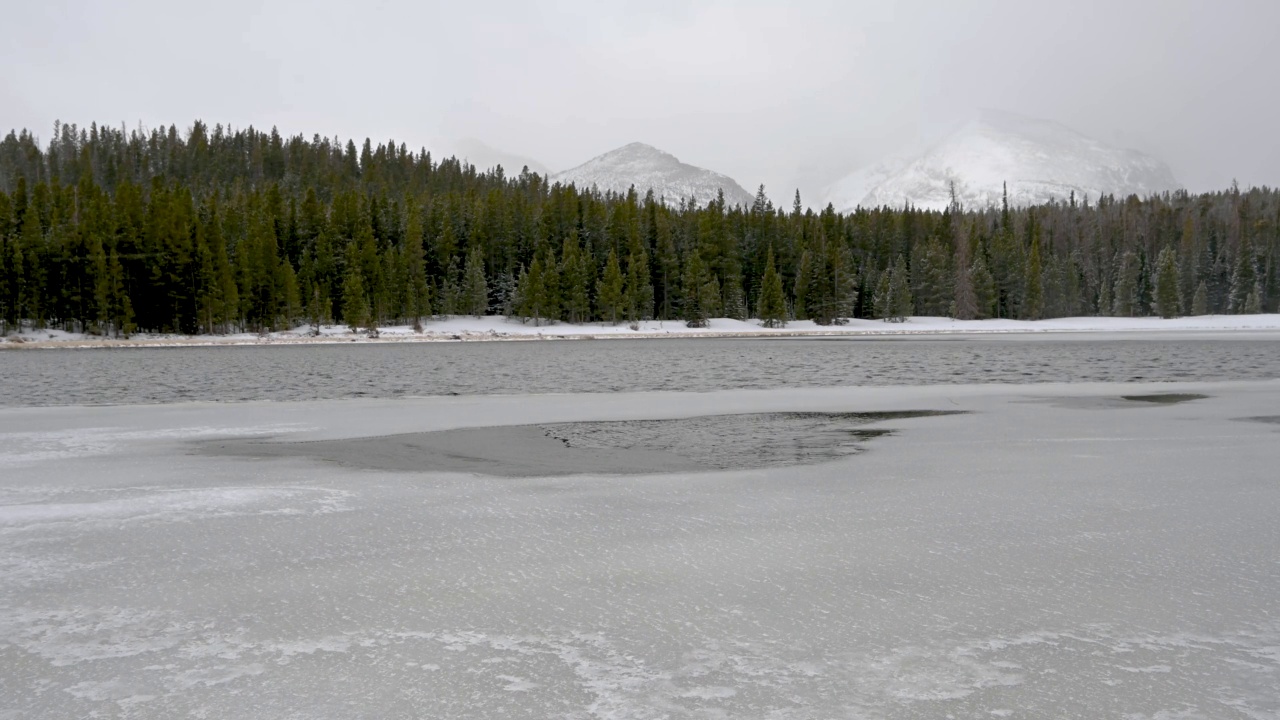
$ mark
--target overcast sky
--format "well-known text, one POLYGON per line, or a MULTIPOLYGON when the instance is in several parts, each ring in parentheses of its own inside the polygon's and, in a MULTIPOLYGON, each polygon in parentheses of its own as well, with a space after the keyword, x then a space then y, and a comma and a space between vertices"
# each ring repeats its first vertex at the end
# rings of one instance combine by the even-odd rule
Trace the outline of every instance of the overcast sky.
POLYGON ((764 182, 773 198, 787 200, 797 186, 809 197, 840 176, 901 147, 930 141, 983 106, 1051 119, 1111 144, 1142 150, 1165 160, 1183 184, 1196 191, 1226 187, 1234 177, 1242 184, 1280 185, 1280 6, 1278 0, 1020 1, 734 2, 411 1, 407 0, 183 3, 172 0, 42 0, 7 4, 0 58, 0 125, 31 129, 47 141, 55 120, 188 128, 193 120, 281 129, 281 133, 403 140, 413 148, 468 136, 561 170, 630 141, 647 141, 689 162, 729 174, 750 190, 764 182))

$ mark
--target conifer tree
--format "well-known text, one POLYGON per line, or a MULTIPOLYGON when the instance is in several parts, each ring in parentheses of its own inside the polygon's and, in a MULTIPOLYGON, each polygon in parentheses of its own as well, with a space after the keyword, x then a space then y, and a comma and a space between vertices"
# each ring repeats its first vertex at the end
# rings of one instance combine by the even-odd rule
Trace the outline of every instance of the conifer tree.
POLYGON ((811 254, 807 248, 801 252, 797 267, 794 288, 795 299, 794 304, 794 313, 797 320, 804 320, 810 317, 808 308, 809 304, 810 288, 813 281, 813 263, 811 254))
POLYGON ((1112 304, 1112 315, 1118 317, 1131 317, 1137 315, 1138 303, 1138 282, 1140 270, 1137 257, 1134 253, 1126 251, 1118 258, 1114 291, 1114 298, 1112 304))
POLYGON ((773 252, 770 248, 767 258, 765 271, 760 283, 761 289, 760 293, 758 314, 763 326, 769 328, 784 327, 786 323, 786 304, 780 275, 776 271, 773 252))
POLYGON ((973 267, 969 273, 973 280, 974 303, 977 308, 973 317, 980 320, 995 317, 996 309, 996 281, 991 276, 991 270, 987 270, 987 261, 980 250, 973 262, 973 267))
POLYGON ((343 285, 343 319, 352 332, 359 332, 362 328, 371 327, 370 312, 363 276, 360 263, 351 258, 347 265, 347 271, 343 285))
POLYGON ((1245 303, 1243 310, 1243 314, 1257 314, 1261 313, 1261 302, 1260 295, 1256 287, 1249 295, 1245 303))
POLYGON ((462 291, 459 284, 459 279, 462 274, 458 264, 458 259, 455 257, 450 260, 447 268, 441 280, 441 284, 437 294, 440 300, 438 310, 442 315, 454 315, 463 314, 462 303, 462 291))
POLYGON ((682 316, 689 328, 706 328, 712 315, 715 303, 713 298, 719 299, 719 288, 714 278, 704 267, 698 254, 694 251, 686 262, 682 285, 682 293, 683 299, 682 316))
POLYGON ((979 319, 980 315, 978 296, 975 289, 975 281, 972 269, 966 261, 965 255, 958 253, 954 265, 954 281, 953 288, 954 298, 950 315, 955 319, 964 320, 979 319))
POLYGON ((1044 303, 1043 270, 1038 225, 1033 230, 1031 247, 1027 262, 1027 267, 1025 272, 1026 286, 1023 308, 1023 318, 1033 320, 1037 320, 1043 318, 1044 303))
POLYGON ((1193 297, 1191 313, 1194 316, 1203 316, 1208 314, 1208 296, 1206 283, 1202 280, 1197 287, 1193 297))
POLYGON ((423 252, 423 227, 418 203, 409 201, 402 249, 404 276, 403 292, 404 296, 403 304, 415 330, 421 331, 421 319, 431 314, 429 285, 426 276, 423 252))
POLYGON ((891 284, 892 266, 880 273, 873 295, 873 317, 889 322, 892 315, 891 284))
POLYGON ((108 265, 110 292, 110 319, 115 337, 122 335, 126 338, 133 334, 135 327, 133 305, 126 288, 123 268, 114 248, 109 257, 108 265))
POLYGON ((904 257, 899 255, 894 266, 890 286, 890 304, 895 322, 903 322, 912 314, 913 300, 911 295, 908 272, 904 257))
POLYGON ((725 317, 737 320, 746 320, 748 314, 745 295, 740 279, 740 275, 735 268, 732 273, 726 273, 726 281, 723 290, 722 306, 725 317))
POLYGON ((479 247, 474 247, 468 254, 464 275, 464 284, 462 290, 462 298, 464 313, 478 317, 486 315, 488 310, 488 289, 485 277, 484 262, 479 247))
POLYGON ((625 313, 625 303, 624 280, 615 253, 610 249, 605 265, 604 271, 598 280, 597 293, 597 302, 601 318, 611 324, 616 325, 625 313))
POLYGON ((1166 247, 1160 252, 1157 262, 1156 302, 1157 310, 1162 318, 1172 318, 1178 316, 1181 305, 1179 290, 1179 270, 1176 255, 1172 247, 1166 247))
POLYGON ((1233 313, 1245 313, 1250 295, 1255 293, 1257 280, 1256 263, 1251 241, 1247 232, 1242 238, 1235 265, 1230 282, 1230 297, 1228 310, 1233 313))
POLYGON ((526 271, 522 276, 517 290, 520 308, 518 312, 523 318, 533 318, 535 325, 553 322, 558 319, 560 307, 560 280, 554 256, 543 247, 536 255, 526 271))
POLYGON ((1274 248, 1267 256, 1264 272, 1264 277, 1261 283, 1262 289, 1261 296, 1262 312, 1275 312, 1280 309, 1280 264, 1277 260, 1277 254, 1280 253, 1280 248, 1274 248))
POLYGON ((625 315, 627 320, 632 322, 651 317, 653 301, 653 289, 649 279, 648 266, 645 254, 641 250, 631 254, 628 259, 628 268, 623 291, 625 315))
POLYGON ((296 274, 286 258, 280 262, 278 274, 279 291, 281 299, 279 308, 280 315, 278 325, 281 329, 291 329, 296 321, 302 316, 301 299, 296 274))
POLYGON ((573 323, 587 322, 591 316, 590 290, 593 280, 587 260, 578 243, 576 230, 566 235, 561 256, 560 280, 564 314, 567 321, 573 323))

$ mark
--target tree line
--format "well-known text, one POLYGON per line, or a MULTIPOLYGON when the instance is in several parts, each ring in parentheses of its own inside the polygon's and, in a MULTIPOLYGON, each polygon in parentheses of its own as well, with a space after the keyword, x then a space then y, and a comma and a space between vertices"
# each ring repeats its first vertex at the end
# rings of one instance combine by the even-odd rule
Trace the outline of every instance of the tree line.
POLYGON ((704 206, 632 191, 621 195, 554 183, 525 169, 513 176, 500 167, 486 170, 397 144, 296 136, 194 123, 189 130, 59 125, 46 146, 28 131, 11 131, 0 143, 0 333, 30 326, 115 335, 137 332, 216 333, 272 330, 340 322, 357 329, 429 321, 433 316, 502 314, 536 323, 680 320, 697 327, 712 317, 756 318, 773 327, 797 318, 834 325, 855 317, 900 320, 912 315, 1028 319, 1088 315, 1125 316, 1276 312, 1280 297, 1280 192, 1265 187, 1212 193, 1066 199, 1037 207, 861 208, 846 214, 805 209, 797 192, 790 207, 775 206, 761 187, 751 206, 729 207, 721 197, 704 206))

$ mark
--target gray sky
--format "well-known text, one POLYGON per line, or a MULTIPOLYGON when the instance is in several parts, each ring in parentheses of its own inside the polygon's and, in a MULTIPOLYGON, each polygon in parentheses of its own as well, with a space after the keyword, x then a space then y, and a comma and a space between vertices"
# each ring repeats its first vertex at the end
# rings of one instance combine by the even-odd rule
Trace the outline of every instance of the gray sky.
POLYGON ((413 147, 469 136, 562 170, 629 141, 646 141, 693 163, 731 175, 750 190, 764 182, 775 201, 787 202, 796 186, 809 197, 841 175, 894 150, 934 138, 982 106, 1051 119, 1107 142, 1148 152, 1168 162, 1178 179, 1194 191, 1222 188, 1231 183, 1280 185, 1280 3, 1275 0, 1008 2, 990 0, 895 2, 679 2, 472 1, 266 2, 239 0, 195 4, 161 0, 41 0, 8 4, 0 53, 0 126, 31 129, 47 141, 54 121, 188 127, 194 119, 313 135, 403 140, 413 147))

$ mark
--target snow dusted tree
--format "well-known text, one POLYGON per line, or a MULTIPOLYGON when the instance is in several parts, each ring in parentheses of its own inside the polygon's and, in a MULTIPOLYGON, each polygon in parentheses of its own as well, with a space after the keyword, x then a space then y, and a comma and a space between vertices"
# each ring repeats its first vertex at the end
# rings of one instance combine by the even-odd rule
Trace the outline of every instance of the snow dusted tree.
POLYGON ((997 291, 994 279, 989 270, 983 253, 979 250, 970 270, 974 291, 976 312, 974 317, 978 319, 986 319, 994 316, 997 300, 997 291))
POLYGON ((874 301, 876 316, 887 322, 901 323, 911 314, 913 304, 907 267, 904 259, 900 254, 894 264, 882 273, 876 289, 874 301))
POLYGON ((1242 238, 1230 284, 1229 311, 1233 313, 1248 313, 1246 307, 1249 303, 1250 295, 1258 294, 1256 260, 1251 242, 1247 233, 1242 238))

